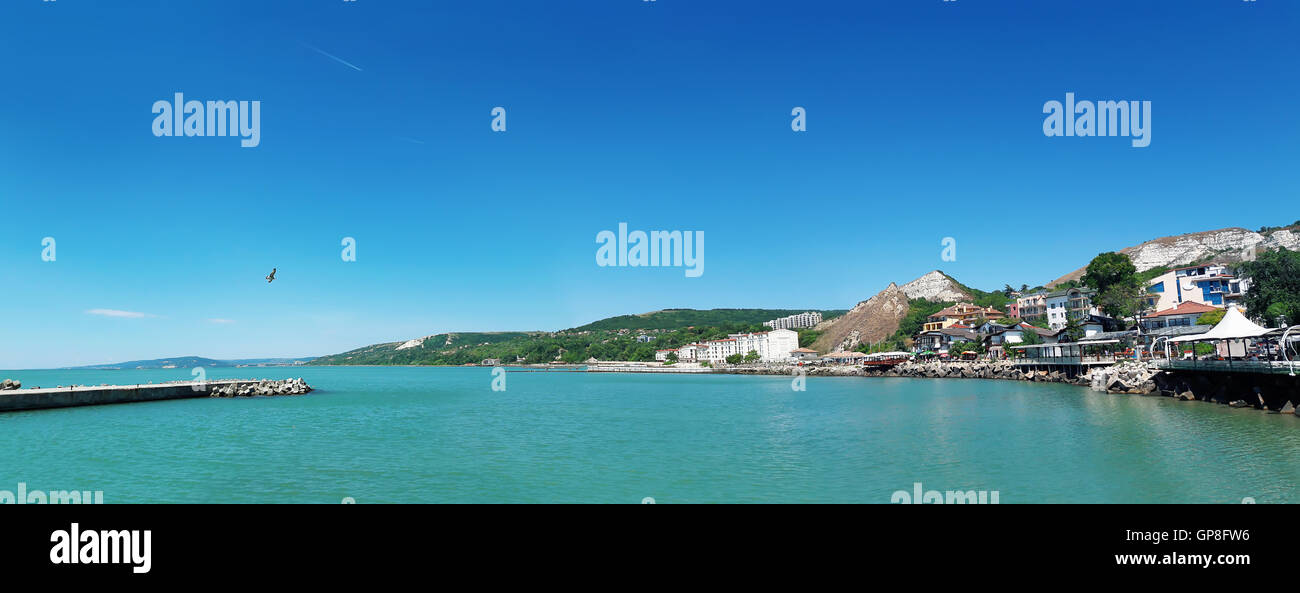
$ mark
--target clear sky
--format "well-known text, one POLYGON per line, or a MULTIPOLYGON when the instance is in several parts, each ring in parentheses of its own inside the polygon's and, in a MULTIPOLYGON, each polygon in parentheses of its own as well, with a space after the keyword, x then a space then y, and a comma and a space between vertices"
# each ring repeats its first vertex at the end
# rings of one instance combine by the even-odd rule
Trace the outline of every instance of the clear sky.
POLYGON ((185 355, 223 358, 320 355, 446 331, 562 329, 613 315, 680 307, 844 308, 937 267, 981 289, 1048 282, 1097 255, 1159 236, 1231 226, 1255 228, 1299 219, 1300 4, 1279 0, 1044 2, 1040 1, 728 2, 697 0, 538 2, 7 0, 0 7, 0 48, 6 57, 0 105, 0 368, 50 367, 185 355), (705 232, 705 274, 689 279, 680 268, 597 267, 595 235, 624 221, 631 228, 705 232), (1152 101, 1151 145, 1134 149, 1127 138, 1045 137, 1043 104, 1069 92, 1081 99, 1152 101), (261 101, 260 146, 244 149, 232 138, 154 136, 152 105, 178 92, 188 99, 261 101), (356 238, 356 262, 341 260, 342 237, 356 238), (941 261, 943 237, 957 240, 957 261, 941 261), (806 108, 806 132, 790 129, 794 106, 806 108), (492 131, 492 108, 506 108, 506 132, 492 131), (56 239, 55 262, 41 260, 43 237, 56 239))

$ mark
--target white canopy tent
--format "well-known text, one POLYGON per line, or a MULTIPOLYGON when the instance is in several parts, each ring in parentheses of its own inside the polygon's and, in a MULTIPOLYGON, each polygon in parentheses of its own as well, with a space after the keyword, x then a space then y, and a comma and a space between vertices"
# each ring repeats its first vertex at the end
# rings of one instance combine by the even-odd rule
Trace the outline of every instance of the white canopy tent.
POLYGON ((1262 327, 1249 320, 1236 307, 1228 307, 1222 320, 1207 332, 1199 334, 1186 335, 1168 339, 1166 343, 1166 357, 1170 356, 1168 350, 1170 343, 1182 343, 1211 341, 1220 343, 1216 348, 1218 355, 1226 357, 1243 357, 1247 356, 1246 339, 1257 338, 1274 330, 1262 327))
POLYGON ((1200 334, 1187 335, 1169 339, 1168 342, 1178 343, 1183 342, 1221 340, 1231 340, 1258 337, 1273 330, 1262 327, 1249 320, 1236 307, 1229 307, 1221 321, 1207 332, 1200 334))
POLYGON ((868 354, 866 358, 868 360, 875 360, 899 358, 911 357, 913 353, 898 351, 892 352, 885 352, 868 354))

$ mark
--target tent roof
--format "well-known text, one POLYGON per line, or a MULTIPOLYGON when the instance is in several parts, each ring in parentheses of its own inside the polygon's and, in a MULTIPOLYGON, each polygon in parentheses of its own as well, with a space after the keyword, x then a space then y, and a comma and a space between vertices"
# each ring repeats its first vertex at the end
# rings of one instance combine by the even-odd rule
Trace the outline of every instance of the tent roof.
POLYGON ((890 352, 873 353, 868 355, 869 358, 885 358, 907 356, 911 356, 911 352, 894 351, 890 352))
POLYGON ((1207 332, 1200 334, 1188 335, 1170 339, 1169 342, 1181 342, 1213 340, 1251 338, 1260 336, 1270 331, 1270 329, 1262 327, 1249 320, 1236 307, 1228 307, 1223 319, 1207 332))

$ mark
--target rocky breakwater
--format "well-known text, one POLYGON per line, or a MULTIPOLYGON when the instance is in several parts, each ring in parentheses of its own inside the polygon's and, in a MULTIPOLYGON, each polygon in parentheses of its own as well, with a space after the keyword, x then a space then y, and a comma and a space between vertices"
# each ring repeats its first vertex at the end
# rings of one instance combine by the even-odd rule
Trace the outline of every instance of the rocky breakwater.
POLYGON ((0 391, 15 390, 21 389, 21 382, 16 380, 4 379, 0 384, 0 391))
POLYGON ((241 397, 264 396, 297 395, 305 394, 314 390, 300 378, 281 380, 264 380, 247 383, 219 385, 210 388, 209 397, 241 397))
POLYGON ((715 372, 733 374, 774 375, 796 375, 801 373, 807 376, 862 376, 866 374, 861 366, 847 365, 813 365, 799 366, 781 363, 775 364, 770 363, 766 364, 742 365, 719 365, 714 368, 715 372))
POLYGON ((1078 385, 1089 385, 1087 376, 1074 375, 1057 370, 1041 370, 1018 366, 1009 361, 992 361, 907 362, 882 370, 869 370, 868 375, 875 376, 929 378, 958 378, 987 379, 1066 383, 1078 385))
POLYGON ((1159 372, 1145 364, 1132 361, 1124 361, 1112 366, 1094 368, 1086 375, 1090 378, 1089 385, 1093 390, 1111 393, 1142 394, 1150 394, 1159 390, 1155 380, 1159 372))

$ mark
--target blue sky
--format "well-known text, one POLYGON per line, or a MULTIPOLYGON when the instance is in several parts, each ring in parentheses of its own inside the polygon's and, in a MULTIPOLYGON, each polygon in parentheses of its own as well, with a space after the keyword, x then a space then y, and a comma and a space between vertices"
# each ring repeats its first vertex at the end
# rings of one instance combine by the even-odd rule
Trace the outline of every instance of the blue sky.
POLYGON ((9 58, 0 99, 0 368, 47 367, 193 354, 220 358, 317 355, 445 331, 563 329, 608 316, 674 307, 847 308, 887 286, 938 268, 982 289, 1046 282, 1105 252, 1164 235, 1231 226, 1254 228, 1300 220, 1296 166, 1300 6, 1279 0, 1060 3, 1031 1, 749 2, 602 0, 598 2, 166 1, 13 0, 0 5, 0 47, 9 58), (1082 99, 1152 101, 1152 145, 1133 149, 1126 138, 1045 138, 1043 103, 1070 92, 1082 99), (623 222, 633 228, 705 231, 705 275, 687 279, 680 268, 597 267, 595 235, 623 222), (195 100, 261 100, 261 145, 245 149, 232 138, 154 137, 152 104, 177 92, 195 100), (490 110, 507 108, 507 132, 492 132, 490 110), (792 132, 790 111, 807 108, 807 132, 792 132), (944 236, 958 240, 957 261, 940 261, 944 236), (357 239, 357 262, 342 262, 340 240, 357 239), (56 262, 41 261, 41 239, 56 238, 56 262), (139 317, 96 316, 95 309, 135 312, 139 317), (274 266, 280 269, 275 284, 261 280, 274 266))

